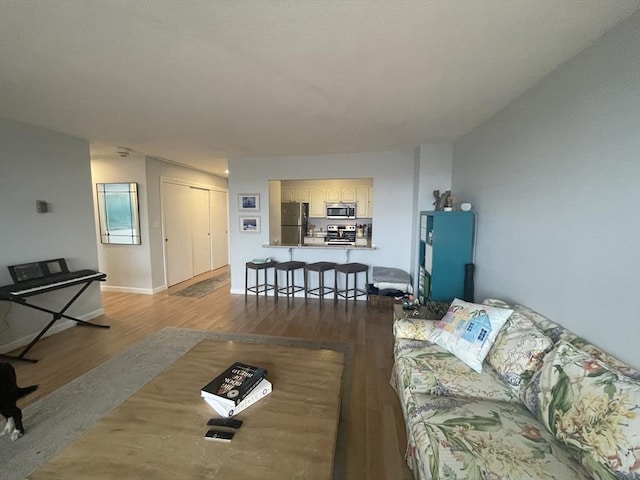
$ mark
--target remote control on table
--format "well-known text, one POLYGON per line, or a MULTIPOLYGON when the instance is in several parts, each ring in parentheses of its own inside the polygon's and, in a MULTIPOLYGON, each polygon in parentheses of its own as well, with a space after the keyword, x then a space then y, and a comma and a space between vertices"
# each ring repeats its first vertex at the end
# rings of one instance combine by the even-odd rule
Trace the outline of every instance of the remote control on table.
POLYGON ((240 420, 229 418, 212 418, 208 421, 207 425, 212 426, 217 426, 228 427, 236 429, 240 428, 243 422, 240 420))
POLYGON ((234 435, 234 432, 231 432, 211 429, 206 433, 205 438, 206 440, 226 442, 230 442, 234 435))

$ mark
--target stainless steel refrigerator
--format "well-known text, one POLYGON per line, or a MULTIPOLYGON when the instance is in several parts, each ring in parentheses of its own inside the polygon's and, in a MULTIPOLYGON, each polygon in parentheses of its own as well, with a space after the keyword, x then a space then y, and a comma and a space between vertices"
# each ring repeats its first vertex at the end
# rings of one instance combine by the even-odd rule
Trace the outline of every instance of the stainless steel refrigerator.
POLYGON ((304 237, 307 233, 308 217, 308 213, 309 203, 303 203, 285 202, 281 204, 281 241, 282 245, 302 245, 304 241, 304 237))

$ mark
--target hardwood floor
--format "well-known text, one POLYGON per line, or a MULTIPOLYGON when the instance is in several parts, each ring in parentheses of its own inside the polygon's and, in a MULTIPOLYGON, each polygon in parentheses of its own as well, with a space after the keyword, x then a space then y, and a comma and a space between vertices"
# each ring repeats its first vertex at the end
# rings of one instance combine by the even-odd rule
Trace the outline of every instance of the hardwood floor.
POLYGON ((105 316, 94 320, 112 325, 110 330, 75 327, 41 340, 29 354, 41 360, 35 364, 14 361, 20 385, 40 384, 39 390, 22 401, 24 407, 165 327, 170 326, 243 333, 252 333, 354 343, 355 347, 354 377, 348 425, 347 454, 347 479, 352 480, 407 480, 413 477, 404 460, 406 437, 399 402, 389 383, 392 365, 392 307, 367 306, 365 302, 350 303, 346 312, 343 299, 334 306, 333 300, 320 301, 314 298, 305 303, 302 297, 289 302, 281 298, 277 304, 272 297, 249 297, 245 304, 244 295, 230 295, 227 287, 223 287, 199 299, 169 295, 185 286, 208 277, 210 273, 202 275, 159 294, 147 295, 102 292, 105 316))

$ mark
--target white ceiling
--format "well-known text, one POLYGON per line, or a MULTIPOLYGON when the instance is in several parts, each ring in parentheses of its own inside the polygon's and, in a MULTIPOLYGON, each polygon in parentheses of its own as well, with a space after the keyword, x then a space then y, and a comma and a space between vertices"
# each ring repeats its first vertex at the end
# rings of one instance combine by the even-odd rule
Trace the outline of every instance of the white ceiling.
POLYGON ((129 0, 0 0, 0 115, 90 140, 93 154, 115 153, 115 145, 223 175, 228 156, 300 155, 376 151, 410 148, 422 143, 455 141, 537 83, 540 79, 639 8, 640 0, 428 0, 413 1, 285 0, 259 1, 129 0))

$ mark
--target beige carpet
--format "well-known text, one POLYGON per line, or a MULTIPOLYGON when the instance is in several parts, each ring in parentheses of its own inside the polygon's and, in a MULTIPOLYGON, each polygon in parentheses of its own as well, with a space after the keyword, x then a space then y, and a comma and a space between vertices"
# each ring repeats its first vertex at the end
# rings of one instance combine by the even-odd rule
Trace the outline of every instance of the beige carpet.
POLYGON ((230 272, 225 272, 215 276, 196 283, 176 292, 169 294, 176 296, 182 296, 198 298, 202 297, 212 292, 216 289, 230 283, 230 272))
POLYGON ((25 435, 16 442, 11 442, 6 438, 0 438, 0 479, 5 480, 22 480, 50 460, 103 417, 192 348, 197 343, 206 338, 247 343, 280 345, 298 348, 325 349, 341 351, 345 354, 342 403, 334 463, 334 479, 345 479, 345 429, 351 392, 353 361, 353 345, 345 343, 314 341, 292 338, 207 331, 169 327, 162 330, 123 353, 113 358, 31 405, 24 410, 25 435))

